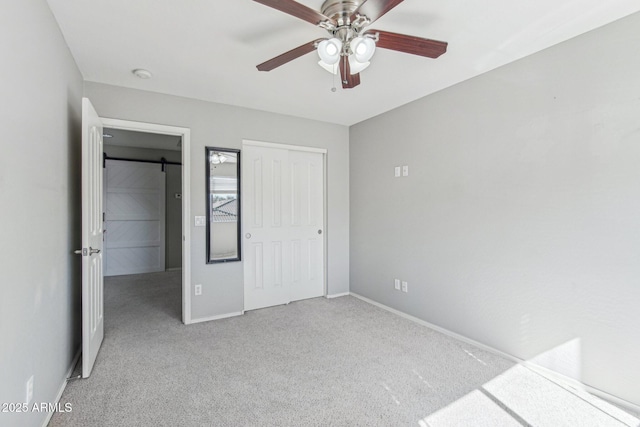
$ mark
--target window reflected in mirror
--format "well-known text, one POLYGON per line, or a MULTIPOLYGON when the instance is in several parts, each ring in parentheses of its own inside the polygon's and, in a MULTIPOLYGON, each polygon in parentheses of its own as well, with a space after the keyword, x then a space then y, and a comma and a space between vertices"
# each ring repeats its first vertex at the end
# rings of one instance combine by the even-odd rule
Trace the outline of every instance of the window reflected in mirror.
POLYGON ((207 171, 207 263, 240 261, 240 150, 211 147, 206 147, 207 171))

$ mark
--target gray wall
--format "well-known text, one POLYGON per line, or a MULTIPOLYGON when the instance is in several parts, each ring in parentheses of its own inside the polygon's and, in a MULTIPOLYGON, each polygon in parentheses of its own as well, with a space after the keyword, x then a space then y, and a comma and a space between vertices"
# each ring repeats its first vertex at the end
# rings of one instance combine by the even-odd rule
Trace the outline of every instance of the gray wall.
MULTIPOLYGON (((80 259, 71 252, 80 246, 80 134, 82 78, 45 1, 8 0, 3 2, 0 18, 0 50, 3 64, 0 81, 0 127, 2 131, 2 155, 0 159, 0 193, 2 200, 0 211, 0 258, 2 262, 0 286, 0 402, 25 402, 27 379, 34 374, 34 396, 32 402, 54 402, 80 344, 80 259)), ((41 426, 46 416, 42 413, 17 414, 1 413, 0 424, 15 426, 41 426)))
POLYGON ((640 13, 359 124, 350 129, 351 240, 351 291, 524 359, 555 349, 544 364, 582 379, 585 383, 640 405, 640 334, 640 285, 640 55, 640 13), (410 177, 393 178, 394 165, 410 165, 410 177), (409 281, 409 294, 393 290, 393 278, 409 281))
MULTIPOLYGON (((166 216, 165 220, 166 224, 165 232, 165 269, 172 269, 181 268, 182 262, 182 246, 181 242, 182 230, 182 201, 174 197, 176 193, 182 193, 182 188, 181 166, 177 165, 165 165, 166 181, 166 216)), ((164 157, 168 161, 177 162, 181 162, 181 151, 149 149, 133 147, 104 145, 104 152, 111 157, 116 157, 133 159, 152 160, 159 160, 164 157)))
MULTIPOLYGON (((99 115, 105 117, 186 127, 191 129, 191 216, 206 215, 205 146, 240 148, 243 139, 328 148, 328 218, 327 227, 328 249, 328 285, 330 294, 349 292, 349 152, 347 127, 254 110, 89 82, 85 82, 85 95, 90 98, 99 115)), ((192 227, 191 260, 192 284, 203 284, 202 296, 192 297, 192 317, 196 319, 235 312, 243 310, 243 270, 241 262, 221 264, 206 264, 205 227, 192 227)))

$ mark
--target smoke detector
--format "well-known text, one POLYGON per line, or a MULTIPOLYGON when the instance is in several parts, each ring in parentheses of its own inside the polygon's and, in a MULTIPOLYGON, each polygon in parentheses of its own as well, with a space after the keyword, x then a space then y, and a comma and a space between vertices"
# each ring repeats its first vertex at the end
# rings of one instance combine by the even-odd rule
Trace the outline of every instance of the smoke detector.
POLYGON ((136 69, 132 70, 132 72, 135 76, 141 79, 149 79, 152 77, 152 73, 149 71, 145 69, 136 69))

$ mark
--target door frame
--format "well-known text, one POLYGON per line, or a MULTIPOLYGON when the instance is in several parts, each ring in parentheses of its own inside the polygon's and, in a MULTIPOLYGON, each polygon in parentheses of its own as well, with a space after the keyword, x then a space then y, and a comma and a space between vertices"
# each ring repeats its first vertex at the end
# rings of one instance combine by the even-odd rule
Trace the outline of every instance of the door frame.
MULTIPOLYGON (((327 165, 328 149, 316 147, 267 142, 247 139, 242 139, 242 149, 248 146, 290 150, 295 151, 309 152, 322 154, 323 182, 323 282, 323 295, 326 299, 328 295, 328 236, 330 232, 328 224, 328 201, 327 192, 328 186, 327 165)), ((244 187, 245 181, 241 181, 242 189, 242 194, 246 194, 244 187)), ((244 311, 244 288, 245 284, 243 274, 243 313, 244 311)), ((244 251, 247 245, 242 245, 242 252, 243 260, 245 260, 244 251)), ((241 168, 246 167, 242 163, 241 168)), ((244 219, 241 216, 241 221, 244 219)))
POLYGON ((141 122, 101 117, 102 122, 104 127, 116 129, 176 136, 182 137, 182 191, 182 233, 183 237, 182 242, 182 320, 184 324, 192 324, 191 309, 191 237, 190 216, 191 184, 190 180, 191 176, 191 160, 190 128, 171 126, 152 123, 141 122))

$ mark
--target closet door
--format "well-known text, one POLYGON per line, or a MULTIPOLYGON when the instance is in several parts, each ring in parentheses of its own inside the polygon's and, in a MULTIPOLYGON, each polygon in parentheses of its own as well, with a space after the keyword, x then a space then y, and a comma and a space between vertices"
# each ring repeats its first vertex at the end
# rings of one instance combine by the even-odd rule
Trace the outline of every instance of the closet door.
POLYGON ((322 296, 324 292, 324 178, 322 153, 298 151, 290 149, 245 145, 243 151, 243 210, 245 310, 249 310, 288 303, 297 300, 322 296))

